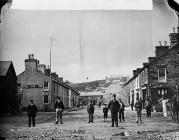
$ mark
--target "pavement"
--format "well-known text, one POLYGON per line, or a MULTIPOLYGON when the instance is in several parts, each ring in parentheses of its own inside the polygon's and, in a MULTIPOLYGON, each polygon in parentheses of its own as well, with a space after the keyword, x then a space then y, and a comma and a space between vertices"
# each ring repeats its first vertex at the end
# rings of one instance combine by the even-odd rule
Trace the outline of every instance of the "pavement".
POLYGON ((142 116, 143 123, 141 124, 136 123, 136 112, 131 110, 129 107, 125 108, 125 122, 119 123, 119 127, 111 127, 111 122, 110 113, 108 114, 109 116, 108 120, 105 123, 103 120, 102 106, 101 108, 95 106, 94 123, 88 123, 88 115, 86 111, 86 107, 75 109, 70 110, 64 112, 63 120, 64 124, 54 124, 55 120, 55 112, 42 112, 38 113, 36 120, 36 127, 27 127, 27 118, 26 114, 19 115, 15 116, 11 116, 0 119, 0 125, 1 123, 0 129, 1 139, 28 140, 86 140, 84 139, 91 140, 121 140, 125 139, 130 140, 136 140, 134 139, 145 140, 143 139, 150 140, 156 139, 164 140, 162 139, 169 140, 179 140, 179 124, 172 121, 171 117, 164 118, 160 112, 152 112, 152 118, 146 118, 145 109, 142 116))

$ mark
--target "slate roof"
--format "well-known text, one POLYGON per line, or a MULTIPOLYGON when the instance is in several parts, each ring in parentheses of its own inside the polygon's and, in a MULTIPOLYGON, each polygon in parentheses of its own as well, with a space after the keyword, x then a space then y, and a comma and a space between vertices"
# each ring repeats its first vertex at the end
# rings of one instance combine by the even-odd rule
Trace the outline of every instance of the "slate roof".
POLYGON ((12 61, 0 61, 0 76, 6 76, 7 73, 9 69, 11 64, 12 64, 12 61))

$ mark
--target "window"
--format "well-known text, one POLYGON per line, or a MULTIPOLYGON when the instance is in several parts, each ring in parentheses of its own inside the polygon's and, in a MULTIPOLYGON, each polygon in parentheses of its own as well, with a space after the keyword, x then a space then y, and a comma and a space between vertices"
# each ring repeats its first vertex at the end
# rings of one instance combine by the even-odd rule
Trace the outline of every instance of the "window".
POLYGON ((158 82, 166 82, 166 68, 159 68, 158 71, 158 82))
POLYGON ((158 92, 159 98, 164 97, 164 98, 168 98, 169 96, 167 89, 158 89, 158 92))
POLYGON ((43 84, 43 89, 44 91, 48 91, 49 89, 49 82, 45 81, 43 84))
POLYGON ((44 95, 44 104, 48 104, 48 95, 44 95))

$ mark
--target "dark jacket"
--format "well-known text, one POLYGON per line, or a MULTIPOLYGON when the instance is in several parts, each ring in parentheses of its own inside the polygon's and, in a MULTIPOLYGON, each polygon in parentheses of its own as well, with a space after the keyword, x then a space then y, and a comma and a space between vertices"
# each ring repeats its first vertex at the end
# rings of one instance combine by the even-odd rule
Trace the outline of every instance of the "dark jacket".
POLYGON ((87 109, 87 111, 89 114, 93 114, 94 112, 94 105, 92 104, 88 104, 87 109))
POLYGON ((108 113, 108 107, 104 107, 103 109, 103 113, 106 114, 108 113))
POLYGON ((64 106, 62 101, 58 102, 56 102, 55 105, 55 109, 60 108, 58 109, 62 109, 62 112, 64 110, 64 106))
POLYGON ((141 101, 137 101, 135 104, 136 111, 141 111, 142 109, 142 105, 141 101))
POLYGON ((120 103, 119 101, 120 106, 120 110, 118 111, 124 111, 125 106, 123 102, 120 103))
POLYGON ((111 113, 116 112, 118 112, 120 107, 120 105, 118 101, 117 100, 113 101, 115 100, 111 100, 108 105, 108 107, 111 111, 111 113))
POLYGON ((36 115, 38 110, 36 106, 37 105, 28 105, 27 110, 27 115, 29 116, 36 117, 36 115))

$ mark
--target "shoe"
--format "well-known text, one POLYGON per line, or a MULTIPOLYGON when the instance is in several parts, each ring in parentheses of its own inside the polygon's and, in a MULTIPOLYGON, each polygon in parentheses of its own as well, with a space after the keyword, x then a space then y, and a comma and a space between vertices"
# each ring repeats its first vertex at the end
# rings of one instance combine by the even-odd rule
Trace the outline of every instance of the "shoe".
POLYGON ((55 122, 55 124, 58 124, 58 122, 55 122))
POLYGON ((114 125, 111 125, 111 127, 114 127, 114 125))
POLYGON ((64 124, 62 121, 61 124, 64 124))
POLYGON ((138 121, 135 122, 138 123, 138 121))
POLYGON ((90 123, 89 121, 88 123, 90 123))

